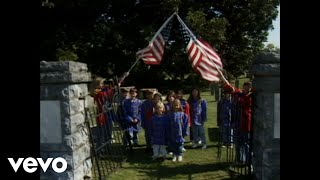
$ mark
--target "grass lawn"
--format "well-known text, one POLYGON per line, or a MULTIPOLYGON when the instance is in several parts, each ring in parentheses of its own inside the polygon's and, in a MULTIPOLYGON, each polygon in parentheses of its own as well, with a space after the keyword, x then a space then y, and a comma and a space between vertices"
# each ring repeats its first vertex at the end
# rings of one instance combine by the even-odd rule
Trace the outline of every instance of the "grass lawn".
MULTIPOLYGON (((217 141, 218 137, 216 119, 216 102, 214 102, 214 96, 211 96, 209 90, 201 93, 202 97, 206 99, 208 103, 208 120, 205 126, 206 128, 206 132, 208 148, 204 150, 200 148, 196 149, 192 149, 190 143, 186 143, 184 147, 188 150, 184 153, 183 162, 171 162, 172 157, 168 156, 167 160, 163 162, 153 162, 150 155, 145 154, 145 148, 144 133, 142 130, 139 136, 140 144, 142 147, 134 147, 134 153, 128 157, 127 161, 122 165, 124 166, 110 175, 108 179, 117 180, 128 179, 132 180, 149 179, 200 179, 198 180, 207 179, 233 179, 228 170, 228 165, 221 163, 217 160, 217 141)), ((187 141, 189 141, 187 136, 187 141)))

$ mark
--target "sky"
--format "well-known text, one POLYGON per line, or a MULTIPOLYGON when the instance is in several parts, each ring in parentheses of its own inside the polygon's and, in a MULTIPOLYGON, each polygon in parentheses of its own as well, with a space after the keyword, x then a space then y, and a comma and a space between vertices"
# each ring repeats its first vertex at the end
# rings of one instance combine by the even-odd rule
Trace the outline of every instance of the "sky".
POLYGON ((268 41, 264 44, 267 45, 265 44, 270 44, 270 43, 275 45, 276 47, 280 48, 280 5, 278 8, 278 16, 273 22, 274 29, 270 31, 269 32, 268 41))

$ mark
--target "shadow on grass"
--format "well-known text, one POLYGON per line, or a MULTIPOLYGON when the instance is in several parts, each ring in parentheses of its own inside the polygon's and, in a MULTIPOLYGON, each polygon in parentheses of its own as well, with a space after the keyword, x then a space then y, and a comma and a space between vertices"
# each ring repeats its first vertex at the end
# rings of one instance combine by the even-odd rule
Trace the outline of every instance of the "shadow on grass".
POLYGON ((202 165, 196 164, 188 164, 172 167, 163 166, 159 166, 157 171, 155 172, 151 171, 146 173, 150 176, 149 177, 168 178, 175 176, 179 174, 184 175, 188 175, 189 179, 191 178, 193 174, 216 171, 222 170, 226 170, 228 167, 228 165, 227 164, 217 163, 213 163, 211 164, 200 164, 202 165))
POLYGON ((221 180, 254 180, 255 179, 253 175, 247 175, 245 176, 234 176, 229 178, 225 178, 221 180))
POLYGON ((188 164, 171 167, 165 166, 160 163, 156 163, 150 166, 138 168, 134 169, 140 173, 138 174, 145 174, 148 178, 149 179, 158 179, 156 180, 165 179, 171 179, 171 178, 175 179, 175 177, 180 175, 185 176, 187 176, 187 179, 191 180, 192 179, 196 179, 197 174, 206 173, 211 173, 217 171, 227 171, 229 175, 223 175, 215 177, 210 176, 213 174, 206 175, 211 177, 214 179, 215 178, 226 180, 230 179, 243 180, 253 180, 253 177, 246 175, 248 176, 239 176, 239 175, 228 170, 230 164, 226 163, 220 163, 200 164, 202 165, 196 164, 188 164), (228 176, 230 177, 225 177, 228 176))
POLYGON ((128 154, 128 157, 126 161, 127 162, 131 164, 137 163, 142 164, 149 164, 153 163, 151 156, 152 156, 152 153, 146 153, 145 145, 140 147, 134 147, 132 151, 128 154))
MULTIPOLYGON (((187 145, 185 145, 184 148, 188 150, 188 149, 201 149, 202 147, 202 145, 199 145, 195 148, 193 148, 191 144, 187 145)), ((209 144, 211 145, 207 145, 207 149, 210 148, 214 148, 212 147, 218 148, 218 145, 216 144, 209 144)))
MULTIPOLYGON (((130 153, 128 153, 128 157, 125 161, 131 164, 137 164, 135 163, 144 164, 153 164, 158 163, 157 161, 153 161, 151 157, 152 157, 152 152, 148 153, 147 154, 145 150, 145 146, 140 146, 142 147, 134 147, 132 152, 130 153)), ((191 144, 187 144, 183 147, 188 150, 195 149, 201 149, 202 146, 198 146, 197 148, 192 148, 192 146, 191 144)), ((216 148, 219 146, 216 144, 211 144, 206 146, 208 147, 206 148, 216 148)), ((168 158, 169 161, 172 158, 168 158)))
POLYGON ((218 142, 220 137, 219 128, 217 127, 215 128, 208 128, 208 136, 210 141, 213 142, 218 142))

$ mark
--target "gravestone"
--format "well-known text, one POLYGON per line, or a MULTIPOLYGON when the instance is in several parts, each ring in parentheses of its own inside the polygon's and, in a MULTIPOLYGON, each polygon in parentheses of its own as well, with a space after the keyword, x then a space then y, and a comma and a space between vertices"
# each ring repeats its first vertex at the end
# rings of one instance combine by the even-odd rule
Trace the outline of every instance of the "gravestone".
POLYGON ((88 87, 87 83, 91 81, 91 75, 89 72, 86 64, 71 61, 59 62, 48 62, 42 61, 40 64, 40 145, 40 155, 42 159, 61 157, 67 161, 68 166, 65 172, 59 173, 54 172, 50 165, 46 172, 40 171, 40 179, 61 180, 77 180, 84 179, 84 176, 91 176, 91 171, 92 163, 90 157, 90 148, 88 131, 85 125, 85 120, 84 105, 91 101, 84 102, 80 97, 82 97, 88 94, 88 87))
POLYGON ((275 180, 280 179, 280 54, 266 53, 258 56, 257 57, 252 68, 252 74, 254 75, 253 86, 256 90, 254 101, 255 101, 253 128, 253 173, 257 180, 275 180))

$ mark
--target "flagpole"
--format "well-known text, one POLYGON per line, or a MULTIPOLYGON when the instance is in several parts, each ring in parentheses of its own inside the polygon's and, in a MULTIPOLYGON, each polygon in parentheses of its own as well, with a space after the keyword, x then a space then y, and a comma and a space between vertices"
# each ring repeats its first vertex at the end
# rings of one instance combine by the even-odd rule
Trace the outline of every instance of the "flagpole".
POLYGON ((120 78, 119 84, 118 82, 119 88, 124 79, 128 76, 130 72, 133 68, 138 62, 140 58, 139 56, 137 59, 136 57, 136 61, 134 63, 127 72, 123 73, 125 74, 120 78))
POLYGON ((155 39, 158 35, 168 23, 172 18, 175 14, 174 12, 163 24, 156 33, 155 35, 149 43, 149 44, 155 40, 155 39))
MULTIPOLYGON (((158 30, 151 40, 149 41, 149 45, 153 42, 158 35, 164 28, 173 17, 175 15, 175 11, 162 25, 158 30)), ((140 51, 139 49, 138 53, 140 51)), ((140 57, 137 58, 140 59, 140 57)))
MULTIPOLYGON (((184 27, 185 28, 186 28, 190 36, 194 41, 197 45, 198 45, 197 41, 194 40, 196 39, 194 34, 191 31, 182 20, 178 14, 176 13, 174 13, 177 17, 179 21, 184 27)), ((223 79, 228 85, 230 84, 226 79, 223 74, 216 65, 215 63, 202 48, 201 46, 197 46, 199 47, 202 52, 203 53, 207 55, 207 56, 211 61, 217 70, 220 75, 223 79)))
MULTIPOLYGON (((149 44, 151 44, 155 39, 158 35, 168 23, 173 17, 175 14, 174 12, 163 24, 159 29, 154 36, 150 42, 149 40, 149 44)), ((123 76, 121 78, 118 84, 119 86, 119 88, 124 79, 128 76, 130 72, 133 68, 138 62, 141 58, 140 56, 138 57, 137 57, 135 62, 134 63, 127 72, 125 72, 123 76)))

